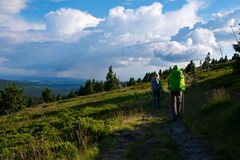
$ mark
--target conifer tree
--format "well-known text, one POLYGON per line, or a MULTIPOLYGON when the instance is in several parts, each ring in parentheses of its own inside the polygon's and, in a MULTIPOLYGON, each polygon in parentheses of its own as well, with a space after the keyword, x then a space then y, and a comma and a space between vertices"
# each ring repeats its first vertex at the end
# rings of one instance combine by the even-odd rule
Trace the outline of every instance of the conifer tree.
POLYGON ((185 69, 186 73, 193 72, 195 72, 195 63, 191 60, 190 62, 185 69))
POLYGON ((94 93, 94 87, 93 83, 90 79, 86 81, 85 88, 85 94, 88 94, 86 95, 94 93))
POLYGON ((111 65, 109 68, 109 70, 106 77, 105 85, 105 89, 106 91, 110 91, 116 89, 117 87, 118 79, 117 81, 116 74, 113 72, 112 67, 111 65))
POLYGON ((23 90, 18 88, 16 84, 9 84, 5 86, 4 91, 1 91, 0 98, 0 113, 3 114, 8 114, 16 112, 25 108, 27 104, 26 101, 23 96, 23 90))
POLYGON ((134 78, 132 77, 129 79, 128 86, 132 86, 136 85, 136 82, 134 78))
POLYGON ((51 92, 52 91, 48 88, 46 88, 42 93, 42 98, 44 102, 49 103, 47 102, 52 102, 53 98, 51 92))

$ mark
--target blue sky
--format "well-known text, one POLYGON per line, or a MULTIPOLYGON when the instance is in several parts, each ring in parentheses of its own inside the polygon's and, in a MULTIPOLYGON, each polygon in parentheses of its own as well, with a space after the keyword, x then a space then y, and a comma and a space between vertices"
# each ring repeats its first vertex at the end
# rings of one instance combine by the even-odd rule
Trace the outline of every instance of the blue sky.
POLYGON ((149 0, 62 0, 0 0, 0 75, 17 75, 63 77, 69 77, 89 79, 94 78, 98 80, 104 80, 110 64, 120 80, 129 80, 130 77, 139 78, 143 78, 146 72, 163 70, 177 64, 184 68, 193 59, 198 66, 200 60, 204 59, 209 51, 212 58, 220 58, 219 44, 222 46, 223 54, 231 58, 233 54, 232 44, 235 42, 230 26, 231 24, 235 32, 239 33, 240 13, 240 0, 230 0, 226 1, 212 0, 163 0, 159 1, 149 0))

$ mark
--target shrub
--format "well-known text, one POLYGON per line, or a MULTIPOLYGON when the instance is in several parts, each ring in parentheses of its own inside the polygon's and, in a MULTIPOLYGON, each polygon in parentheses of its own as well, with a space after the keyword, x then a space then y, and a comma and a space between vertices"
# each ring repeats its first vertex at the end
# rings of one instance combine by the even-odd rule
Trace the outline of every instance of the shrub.
POLYGON ((68 160, 76 159, 77 148, 71 143, 69 142, 59 142, 55 144, 53 145, 55 146, 51 147, 51 149, 55 154, 55 158, 62 159, 70 159, 68 160))

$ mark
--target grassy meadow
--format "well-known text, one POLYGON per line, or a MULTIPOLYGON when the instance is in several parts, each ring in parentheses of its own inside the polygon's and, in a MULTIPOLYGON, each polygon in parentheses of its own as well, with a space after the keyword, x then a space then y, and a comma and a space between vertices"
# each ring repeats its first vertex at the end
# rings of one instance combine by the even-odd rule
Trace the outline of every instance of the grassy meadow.
MULTIPOLYGON (((109 92, 104 92, 56 102, 43 104, 29 108, 17 113, 0 117, 0 159, 17 159, 21 160, 30 159, 42 160, 65 159, 87 160, 110 159, 114 159, 119 150, 116 146, 123 147, 123 143, 129 143, 126 152, 118 158, 121 159, 135 159, 142 160, 147 159, 154 160, 167 159, 171 160, 180 158, 175 146, 168 135, 161 133, 161 127, 165 124, 170 122, 167 116, 168 104, 168 96, 166 80, 163 80, 164 90, 162 97, 161 109, 157 112, 157 116, 152 116, 152 96, 149 83, 142 84, 109 92), (127 142, 122 142, 123 138, 130 140, 127 142)), ((239 147, 240 143, 239 137, 240 133, 240 129, 239 125, 240 119, 239 90, 240 92, 240 75, 233 72, 233 61, 228 63, 215 65, 209 70, 202 70, 198 69, 196 73, 191 75, 186 75, 187 88, 184 94, 184 113, 182 113, 182 119, 192 133, 208 146, 209 150, 215 155, 216 159, 238 159, 240 155, 239 147)))
MULTIPOLYGON (((157 123, 154 119, 146 122, 141 120, 151 111, 151 93, 149 84, 144 84, 142 85, 109 92, 105 92, 51 103, 38 105, 17 113, 0 117, 0 159, 100 159, 104 157, 109 147, 115 143, 114 140, 115 135, 127 131, 133 130, 136 126, 148 123, 152 125, 157 123)), ((165 143, 171 146, 173 151, 177 151, 168 137, 165 143)), ((162 124, 166 119, 157 122, 162 124)), ((168 154, 173 153, 169 151, 168 154)))
POLYGON ((228 63, 220 64, 214 66, 209 70, 199 70, 194 76, 193 74, 194 79, 189 87, 186 91, 185 96, 185 111, 183 119, 185 123, 195 136, 199 137, 209 148, 215 155, 217 159, 239 159, 240 155, 240 151, 238 146, 240 145, 239 134, 240 136, 240 129, 239 125, 240 121, 240 107, 239 102, 240 80, 240 74, 234 72, 233 67, 233 62, 226 62, 228 63))

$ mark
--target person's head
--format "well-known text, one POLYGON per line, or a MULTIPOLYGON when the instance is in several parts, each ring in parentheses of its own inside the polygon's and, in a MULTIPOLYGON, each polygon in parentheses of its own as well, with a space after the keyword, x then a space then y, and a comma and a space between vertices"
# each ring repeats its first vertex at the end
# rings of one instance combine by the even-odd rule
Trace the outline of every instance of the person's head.
POLYGON ((174 65, 173 69, 176 70, 178 70, 180 68, 176 65, 174 65))

